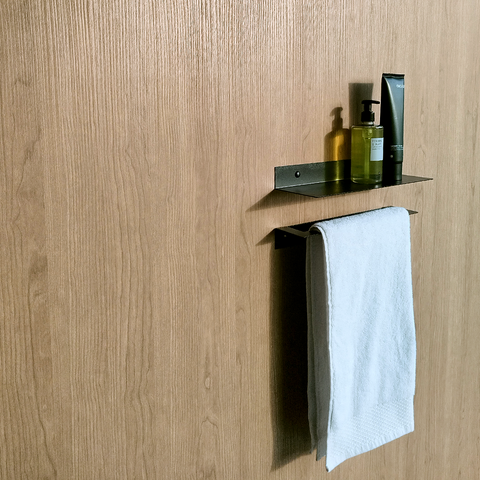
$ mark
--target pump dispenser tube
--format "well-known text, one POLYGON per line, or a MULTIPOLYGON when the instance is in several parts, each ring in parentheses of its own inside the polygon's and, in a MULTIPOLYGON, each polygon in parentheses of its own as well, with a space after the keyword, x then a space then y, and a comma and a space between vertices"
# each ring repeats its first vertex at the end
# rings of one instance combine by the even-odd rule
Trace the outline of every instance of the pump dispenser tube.
POLYGON ((393 185, 402 183, 403 147, 404 113, 404 74, 388 74, 384 73, 382 76, 381 95, 381 110, 380 123, 384 128, 384 146, 383 169, 383 185, 393 185))

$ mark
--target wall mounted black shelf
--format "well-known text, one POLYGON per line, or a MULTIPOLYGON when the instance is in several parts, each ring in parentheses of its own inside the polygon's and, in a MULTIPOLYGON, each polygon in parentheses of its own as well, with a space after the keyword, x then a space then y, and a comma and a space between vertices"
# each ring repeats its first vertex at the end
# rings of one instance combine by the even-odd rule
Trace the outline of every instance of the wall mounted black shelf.
POLYGON ((371 190, 432 180, 432 178, 422 177, 407 175, 402 175, 402 182, 398 184, 366 185, 354 184, 350 179, 350 160, 342 160, 338 161, 333 161, 275 167, 275 190, 312 197, 319 198, 337 195, 341 195, 371 190))

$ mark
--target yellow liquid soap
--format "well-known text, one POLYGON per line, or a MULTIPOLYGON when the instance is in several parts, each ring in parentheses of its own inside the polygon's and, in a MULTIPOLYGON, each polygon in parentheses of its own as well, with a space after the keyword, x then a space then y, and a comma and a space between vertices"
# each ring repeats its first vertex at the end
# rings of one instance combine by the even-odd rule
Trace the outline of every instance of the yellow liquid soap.
POLYGON ((383 158, 383 126, 372 125, 365 125, 353 126, 351 130, 351 179, 354 183, 363 184, 382 184, 383 158))

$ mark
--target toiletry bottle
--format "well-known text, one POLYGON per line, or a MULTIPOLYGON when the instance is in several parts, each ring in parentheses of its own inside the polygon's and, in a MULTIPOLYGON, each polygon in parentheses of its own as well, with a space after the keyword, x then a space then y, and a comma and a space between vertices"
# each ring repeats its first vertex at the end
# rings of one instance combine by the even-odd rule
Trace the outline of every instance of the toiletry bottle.
POLYGON ((351 179, 354 183, 365 184, 382 184, 383 157, 383 127, 374 124, 375 115, 372 109, 372 104, 379 104, 380 102, 373 100, 363 100, 364 110, 361 114, 361 124, 352 126, 351 129, 351 179))
POLYGON ((404 74, 388 74, 384 73, 382 76, 380 123, 384 128, 384 150, 383 173, 383 184, 388 185, 402 184, 402 174, 404 139, 404 74))
POLYGON ((329 166, 325 172, 325 177, 327 181, 338 181, 344 178, 344 164, 346 160, 350 160, 351 156, 350 151, 351 144, 350 137, 350 129, 344 128, 341 113, 343 109, 342 107, 337 107, 332 110, 330 115, 334 116, 332 123, 332 131, 325 136, 325 161, 329 162, 329 166))

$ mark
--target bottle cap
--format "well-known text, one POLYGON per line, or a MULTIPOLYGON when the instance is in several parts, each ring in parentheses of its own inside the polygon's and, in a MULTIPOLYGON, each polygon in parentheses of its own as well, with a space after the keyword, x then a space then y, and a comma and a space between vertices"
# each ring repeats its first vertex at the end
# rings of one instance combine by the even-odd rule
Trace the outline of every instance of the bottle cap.
POLYGON ((380 104, 380 102, 375 100, 364 100, 361 102, 364 106, 364 110, 361 114, 361 121, 364 123, 374 123, 375 118, 375 114, 372 109, 372 104, 380 104))

